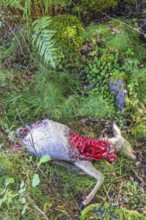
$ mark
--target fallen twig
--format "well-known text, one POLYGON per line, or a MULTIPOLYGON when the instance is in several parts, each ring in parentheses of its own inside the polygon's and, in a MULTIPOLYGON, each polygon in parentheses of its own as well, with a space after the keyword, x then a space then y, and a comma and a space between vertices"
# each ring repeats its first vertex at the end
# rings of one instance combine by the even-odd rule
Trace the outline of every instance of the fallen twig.
POLYGON ((32 204, 35 209, 43 216, 45 220, 49 220, 47 216, 45 214, 36 204, 32 204))
POLYGON ((113 18, 105 13, 106 12, 100 11, 101 13, 110 19, 113 20, 117 21, 122 24, 126 26, 131 29, 132 29, 137 32, 143 35, 144 37, 145 35, 145 34, 138 30, 134 28, 130 25, 122 21, 115 18, 113 18))
POLYGON ((132 171, 135 175, 140 181, 140 182, 144 184, 145 187, 146 185, 146 184, 142 178, 138 175, 136 171, 135 171, 131 168, 132 171))
POLYGON ((103 187, 105 192, 110 202, 112 199, 110 197, 108 192, 104 186, 103 187))
POLYGON ((49 220, 44 211, 43 211, 36 205, 32 199, 28 196, 28 200, 30 201, 32 206, 43 216, 45 220, 49 220))
POLYGON ((23 126, 27 128, 30 134, 31 138, 30 143, 31 141, 31 145, 34 149, 37 154, 37 151, 36 151, 34 143, 33 138, 31 131, 28 126, 24 123, 19 113, 18 109, 16 109, 17 114, 20 120, 23 125, 23 126))

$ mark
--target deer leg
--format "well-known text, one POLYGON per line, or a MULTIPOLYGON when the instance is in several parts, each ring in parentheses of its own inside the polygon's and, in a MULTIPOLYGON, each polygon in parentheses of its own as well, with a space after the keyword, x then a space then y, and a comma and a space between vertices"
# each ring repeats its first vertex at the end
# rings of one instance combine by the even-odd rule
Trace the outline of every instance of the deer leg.
POLYGON ((55 160, 54 162, 53 160, 53 164, 56 164, 61 166, 67 169, 68 169, 68 170, 80 175, 84 175, 85 174, 82 170, 81 172, 81 169, 77 167, 73 164, 70 164, 66 162, 62 161, 55 160))
POLYGON ((77 161, 76 160, 75 165, 78 167, 82 170, 89 175, 93 177, 97 180, 97 182, 95 186, 88 196, 87 196, 83 202, 83 204, 84 206, 91 202, 91 201, 95 195, 97 191, 102 184, 104 180, 104 176, 98 171, 95 168, 92 164, 91 162, 87 161, 79 161, 81 160, 77 161))

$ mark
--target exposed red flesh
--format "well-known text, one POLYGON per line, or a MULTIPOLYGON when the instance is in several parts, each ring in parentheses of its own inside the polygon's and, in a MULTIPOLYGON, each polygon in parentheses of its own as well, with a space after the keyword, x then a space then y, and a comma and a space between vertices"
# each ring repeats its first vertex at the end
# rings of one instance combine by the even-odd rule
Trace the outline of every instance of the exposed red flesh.
POLYGON ((75 132, 71 131, 69 134, 71 144, 76 148, 77 148, 81 156, 84 156, 94 160, 99 160, 104 158, 109 162, 115 162, 117 157, 114 153, 110 152, 111 147, 107 140, 98 140, 90 138, 83 136, 81 136, 75 132))

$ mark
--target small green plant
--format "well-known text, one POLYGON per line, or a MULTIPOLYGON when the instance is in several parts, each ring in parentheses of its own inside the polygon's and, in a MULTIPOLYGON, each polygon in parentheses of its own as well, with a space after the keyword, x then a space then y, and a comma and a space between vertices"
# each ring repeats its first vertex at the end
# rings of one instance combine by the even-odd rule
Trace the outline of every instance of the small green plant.
MULTIPOLYGON (((91 53, 93 53, 93 57, 91 60, 87 60, 87 69, 86 71, 88 72, 87 77, 88 81, 92 83, 96 83, 100 86, 103 87, 105 84, 108 85, 108 82, 112 75, 116 75, 115 72, 118 73, 116 72, 120 71, 120 67, 118 63, 118 58, 119 60, 118 54, 119 53, 115 51, 111 51, 105 48, 101 49, 97 49, 99 50, 97 52, 96 49, 91 53), (101 56, 99 55, 97 54, 101 54, 101 56)), ((91 55, 90 53, 89 56, 91 55)))
POLYGON ((5 180, 4 188, 2 189, 0 189, 0 194, 1 192, 2 198, 0 200, 0 208, 4 202, 5 203, 8 205, 10 205, 13 201, 13 200, 17 195, 17 194, 13 192, 13 191, 9 189, 9 185, 14 184, 14 178, 10 177, 6 179, 5 180))
POLYGON ((144 46, 139 37, 140 36, 139 32, 136 31, 137 26, 132 27, 132 20, 112 20, 108 23, 112 26, 110 28, 112 33, 108 39, 107 37, 107 42, 108 47, 115 49, 116 49, 120 52, 123 52, 124 57, 130 54, 129 59, 131 56, 139 61, 142 61, 144 58, 146 54, 146 50, 145 50, 144 46), (128 54, 128 50, 129 52, 131 49, 132 53, 128 54), (125 23, 126 25, 123 24, 125 23), (128 25, 129 27, 126 26, 128 25))
POLYGON ((123 187, 121 191, 121 196, 125 195, 124 196, 125 200, 125 203, 130 205, 133 210, 137 208, 137 207, 141 202, 145 200, 145 195, 143 195, 143 199, 140 194, 141 194, 139 186, 139 183, 137 181, 127 180, 123 187))
POLYGON ((85 29, 84 34, 84 38, 88 40, 93 41, 95 43, 97 41, 101 42, 99 43, 104 43, 106 40, 107 39, 109 38, 111 34, 110 27, 108 24, 97 24, 93 22, 89 24, 85 29))
MULTIPOLYGON (((1 181, 0 184, 0 191, 1 195, 0 202, 0 207, 3 208, 6 206, 8 209, 14 207, 17 203, 17 207, 20 212, 21 210, 21 215, 25 217, 26 211, 30 209, 28 202, 33 202, 33 200, 31 199, 29 194, 31 190, 38 187, 40 183, 41 179, 39 174, 38 173, 38 169, 39 171, 41 165, 49 161, 51 157, 47 156, 42 156, 36 164, 36 168, 33 170, 29 170, 29 169, 24 171, 23 168, 21 169, 22 173, 20 173, 21 177, 22 178, 20 183, 20 177, 18 180, 15 176, 15 171, 12 167, 10 168, 14 171, 10 174, 14 177, 8 177, 7 174, 6 162, 7 161, 10 166, 14 165, 6 157, 4 162, 3 157, 2 155, 0 158, 1 161, 2 171, 5 176, 4 176, 2 181, 4 181, 3 188, 1 188, 1 181), (13 186, 16 185, 16 187, 13 186)), ((32 162, 32 157, 30 157, 30 159, 28 163, 32 162)), ((17 161, 18 159, 19 158, 14 159, 17 161)), ((9 156, 13 158, 14 160, 13 156, 9 156)), ((14 215, 16 214, 15 212, 14 215)))
POLYGON ((141 69, 138 69, 137 67, 137 69, 129 74, 128 84, 127 86, 128 96, 130 96, 126 98, 126 115, 129 111, 131 116, 129 117, 133 118, 139 125, 139 123, 144 115, 145 109, 145 104, 144 106, 145 101, 146 91, 146 82, 145 80, 146 72, 145 68, 141 69))
MULTIPOLYGON (((98 41, 97 43, 93 43, 92 47, 94 47, 94 49, 90 52, 84 55, 82 61, 84 65, 81 69, 80 73, 81 77, 81 81, 83 85, 83 90, 85 95, 90 95, 88 94, 92 93, 92 97, 91 100, 96 100, 96 98, 101 101, 101 97, 106 100, 106 101, 109 105, 109 109, 113 109, 114 101, 113 95, 109 93, 109 82, 114 80, 118 78, 123 78, 125 77, 125 73, 123 72, 121 67, 119 63, 119 55, 118 51, 109 49, 104 45, 103 44, 100 48, 98 45, 98 41)), ((104 117, 103 114, 101 117, 104 117)), ((100 117, 99 115, 97 116, 100 117)))
POLYGON ((129 85, 133 85, 133 92, 137 93, 138 99, 141 101, 145 102, 146 92, 146 70, 145 68, 139 69, 137 67, 136 71, 133 72, 133 75, 132 73, 129 81, 129 85))
POLYGON ((142 138, 143 139, 144 138, 145 140, 146 134, 146 124, 143 122, 137 122, 137 123, 131 130, 132 134, 137 138, 139 139, 142 138))

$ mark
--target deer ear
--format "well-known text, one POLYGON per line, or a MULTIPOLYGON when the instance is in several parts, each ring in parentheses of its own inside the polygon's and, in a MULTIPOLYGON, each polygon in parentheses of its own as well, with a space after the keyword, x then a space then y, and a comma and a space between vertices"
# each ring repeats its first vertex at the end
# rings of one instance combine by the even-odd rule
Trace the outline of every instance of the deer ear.
POLYGON ((104 129, 101 133, 99 137, 99 139, 106 138, 108 138, 108 136, 106 132, 106 129, 104 129))
POLYGON ((119 128, 116 124, 117 123, 113 122, 113 127, 112 127, 115 138, 117 136, 121 136, 121 132, 119 128))

